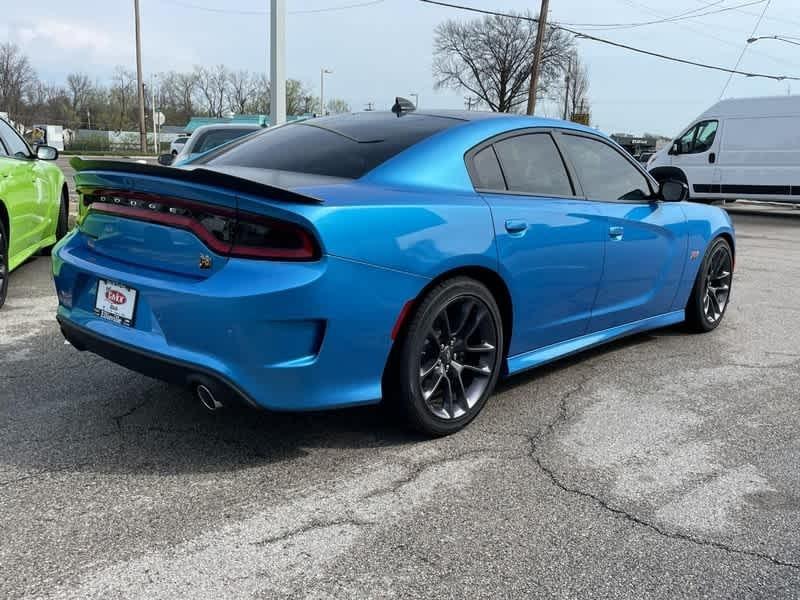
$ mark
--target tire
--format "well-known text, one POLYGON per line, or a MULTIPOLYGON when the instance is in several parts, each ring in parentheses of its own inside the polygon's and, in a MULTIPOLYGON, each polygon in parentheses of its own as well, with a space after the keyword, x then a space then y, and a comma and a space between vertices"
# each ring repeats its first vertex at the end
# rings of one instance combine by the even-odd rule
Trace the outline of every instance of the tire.
POLYGON ((692 292, 686 306, 686 323, 690 330, 700 333, 712 331, 718 327, 724 316, 730 300, 733 272, 733 254, 730 246, 724 238, 717 238, 709 245, 697 275, 692 292))
POLYGON ((7 296, 9 273, 9 251, 9 239, 4 225, 2 221, 0 221, 0 308, 2 308, 7 296))
POLYGON ((62 191, 60 208, 59 213, 56 231, 56 240, 59 241, 69 232, 69 194, 66 186, 62 191))
MULTIPOLYGON (((69 227, 68 223, 69 217, 69 197, 67 189, 65 187, 62 191, 58 218, 55 232, 56 242, 60 241, 69 231, 69 227)), ((42 254, 49 255, 52 249, 52 246, 48 246, 42 250, 42 254)))
POLYGON ((497 382, 502 364, 504 344, 502 320, 495 298, 483 284, 466 277, 456 277, 439 284, 428 292, 416 309, 394 357, 387 396, 414 429, 431 436, 444 436, 462 429, 480 413, 497 382))

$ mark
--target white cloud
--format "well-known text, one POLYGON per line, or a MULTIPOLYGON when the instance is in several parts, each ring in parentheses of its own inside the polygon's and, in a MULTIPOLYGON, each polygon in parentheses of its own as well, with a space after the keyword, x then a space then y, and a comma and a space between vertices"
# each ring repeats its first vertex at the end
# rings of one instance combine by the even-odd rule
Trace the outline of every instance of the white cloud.
POLYGON ((120 36, 114 32, 84 24, 52 19, 41 19, 36 21, 12 25, 10 29, 10 38, 20 44, 25 52, 34 55, 44 55, 50 57, 65 53, 72 58, 81 58, 103 64, 112 64, 129 57, 131 44, 126 40, 120 44, 120 36))

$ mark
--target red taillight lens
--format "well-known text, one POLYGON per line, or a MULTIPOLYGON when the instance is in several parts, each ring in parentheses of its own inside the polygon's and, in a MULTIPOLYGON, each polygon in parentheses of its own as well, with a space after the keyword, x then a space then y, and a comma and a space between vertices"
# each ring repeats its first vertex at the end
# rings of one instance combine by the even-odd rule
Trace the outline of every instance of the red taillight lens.
POLYGON ((247 258, 283 260, 313 260, 319 257, 316 243, 309 233, 300 227, 290 223, 260 217, 243 213, 237 219, 233 245, 230 252, 231 256, 235 256, 247 258))
POLYGON ((248 213, 238 213, 234 210, 180 199, 166 198, 134 192, 100 191, 84 196, 84 204, 92 210, 165 225, 191 231, 216 253, 235 257, 270 260, 287 260, 306 261, 319 259, 321 253, 318 245, 312 235, 299 225, 248 213))

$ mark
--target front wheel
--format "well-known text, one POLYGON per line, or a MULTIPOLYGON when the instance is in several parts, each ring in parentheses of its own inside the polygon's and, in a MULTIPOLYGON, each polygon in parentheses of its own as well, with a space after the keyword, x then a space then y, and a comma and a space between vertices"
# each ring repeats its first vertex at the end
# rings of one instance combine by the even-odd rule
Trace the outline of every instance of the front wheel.
POLYGON ((458 431, 474 419, 484 406, 498 379, 502 362, 504 343, 501 315, 493 296, 485 286, 471 278, 459 277, 440 283, 422 299, 401 342, 393 388, 389 393, 400 406, 413 427, 429 435, 446 435, 458 431))
POLYGON ((731 247, 725 239, 717 238, 710 245, 698 272, 693 289, 686 308, 687 323, 692 330, 699 332, 707 332, 716 328, 721 322, 729 303, 732 283, 733 257, 731 247))

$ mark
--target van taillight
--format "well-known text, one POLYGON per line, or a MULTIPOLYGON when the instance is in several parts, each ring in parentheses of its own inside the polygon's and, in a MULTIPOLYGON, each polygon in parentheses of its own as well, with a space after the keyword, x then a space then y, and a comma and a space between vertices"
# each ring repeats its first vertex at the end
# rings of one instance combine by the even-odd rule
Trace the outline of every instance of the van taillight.
POLYGON ((212 250, 222 255, 252 259, 308 261, 318 259, 321 253, 318 245, 312 235, 299 225, 250 213, 243 213, 230 209, 179 199, 167 198, 133 192, 104 191, 84 195, 84 204, 93 211, 161 224, 191 231, 212 250))

